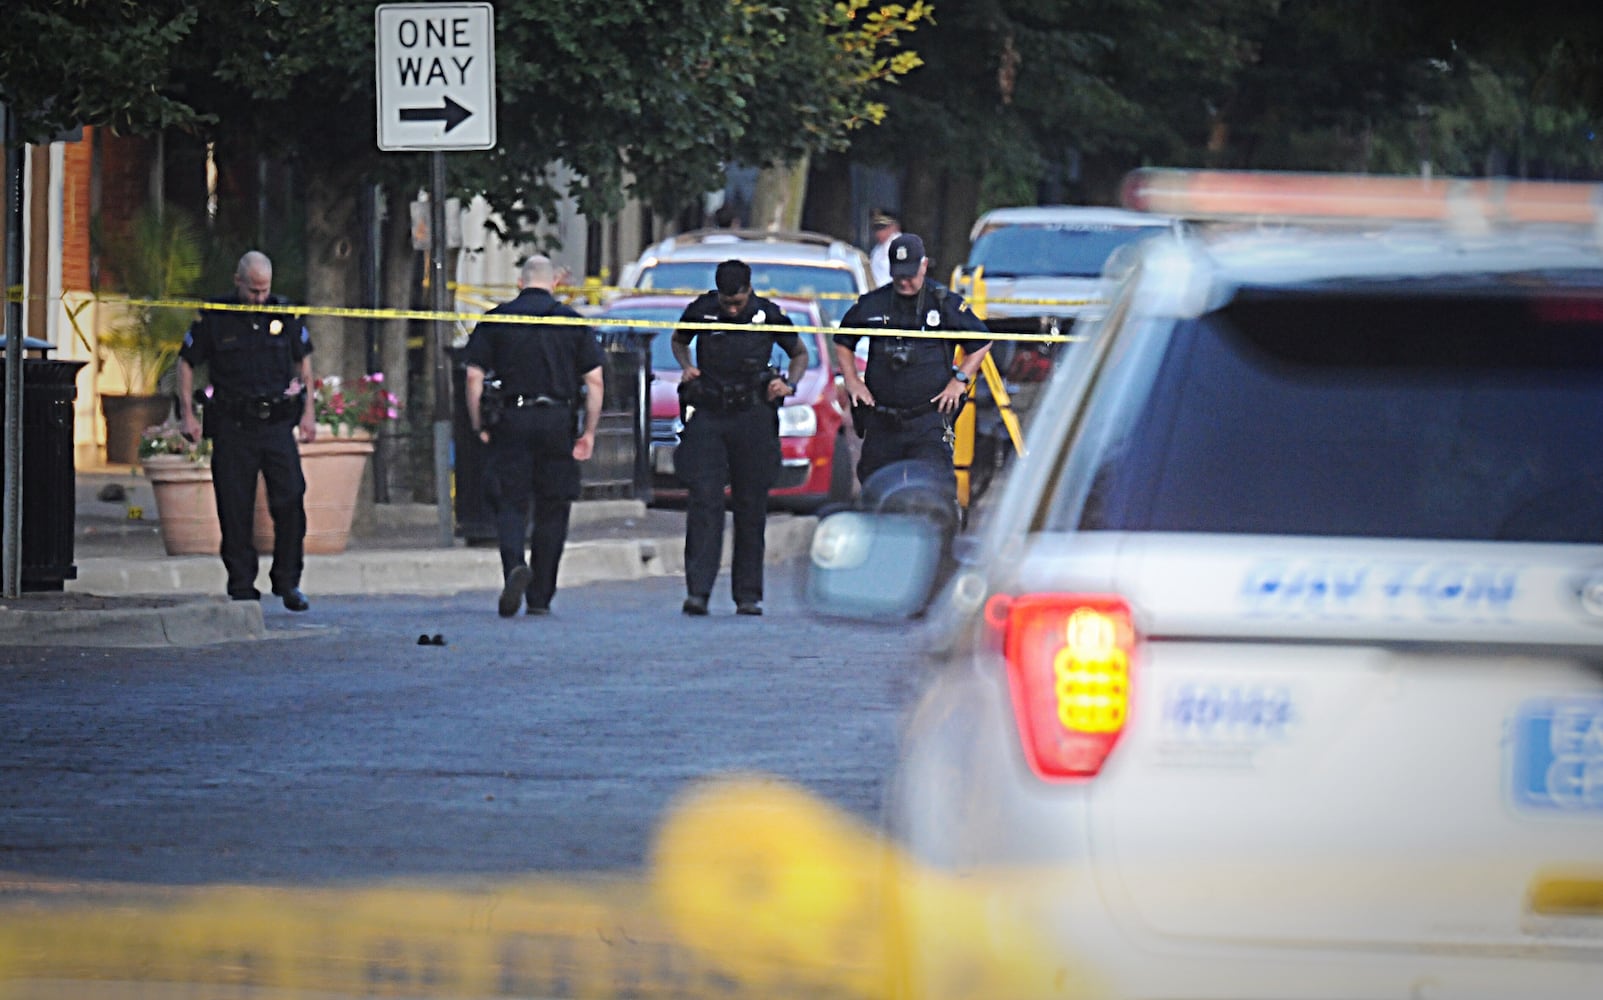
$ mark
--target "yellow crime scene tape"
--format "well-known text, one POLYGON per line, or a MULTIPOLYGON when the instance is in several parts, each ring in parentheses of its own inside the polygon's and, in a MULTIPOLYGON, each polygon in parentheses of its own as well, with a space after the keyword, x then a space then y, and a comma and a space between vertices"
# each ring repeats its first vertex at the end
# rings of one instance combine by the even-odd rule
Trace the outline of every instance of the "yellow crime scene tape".
MULTIPOLYGON (((356 319, 440 321, 475 326, 499 300, 481 293, 494 290, 497 286, 457 286, 463 300, 484 308, 479 311, 443 311, 381 307, 344 307, 295 304, 272 305, 271 311, 288 315, 356 319)), ((139 298, 113 294, 75 293, 59 296, 24 296, 14 286, 9 296, 14 301, 66 302, 69 297, 77 304, 70 317, 76 330, 76 314, 92 302, 136 308, 231 312, 263 312, 262 306, 188 299, 139 298)), ((534 325, 570 325, 671 330, 704 328, 707 324, 670 321, 644 321, 629 318, 496 315, 495 322, 534 325)), ((969 331, 890 331, 880 328, 850 328, 796 325, 788 328, 791 332, 832 334, 847 333, 870 337, 892 335, 901 337, 960 340, 974 337, 969 331)), ((1081 338, 1064 334, 998 333, 988 334, 991 340, 1056 343, 1071 342, 1081 338)), ((608 287, 600 290, 625 296, 702 294, 680 290, 642 290, 608 287)), ((1062 305, 1094 304, 1095 300, 1042 300, 1062 305)), ((819 293, 811 298, 857 298, 849 293, 819 293)), ((589 291, 581 286, 559 286, 557 293, 589 291)), ((790 293, 767 292, 762 294, 803 298, 790 293)), ((1012 300, 994 299, 992 303, 1012 300)))
POLYGON ((1044 947, 1025 919, 998 906, 986 878, 948 876, 914 865, 856 820, 779 779, 735 775, 695 785, 672 805, 655 839, 647 878, 516 878, 498 885, 389 884, 318 888, 219 886, 172 888, 0 878, 0 997, 87 995, 92 984, 160 984, 162 997, 221 996, 219 990, 282 991, 292 996, 667 998, 902 998, 911 986, 927 998, 1104 997, 1067 958, 1044 947), (910 982, 903 967, 915 955, 924 973, 910 982))

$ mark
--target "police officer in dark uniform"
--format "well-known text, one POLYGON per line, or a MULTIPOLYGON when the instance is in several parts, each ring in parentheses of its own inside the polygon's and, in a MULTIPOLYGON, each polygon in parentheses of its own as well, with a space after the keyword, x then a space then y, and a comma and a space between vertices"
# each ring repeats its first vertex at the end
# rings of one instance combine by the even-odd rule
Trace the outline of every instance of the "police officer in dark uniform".
MULTIPOLYGON (((558 570, 569 527, 571 506, 581 493, 580 462, 591 458, 603 403, 602 353, 593 329, 584 325, 496 323, 488 319, 478 324, 465 349, 467 404, 471 427, 489 447, 485 472, 485 494, 495 515, 504 580, 497 611, 503 618, 514 615, 522 603, 531 615, 547 615, 556 590, 558 570), (576 433, 575 421, 581 383, 585 387, 583 434, 576 433), (499 383, 497 406, 486 407, 486 378, 499 383), (534 526, 531 539, 528 528, 532 498, 534 526)), ((579 314, 551 294, 558 277, 551 261, 541 254, 527 258, 520 269, 518 296, 485 314, 579 318, 579 314)))
POLYGON ((688 418, 675 454, 675 471, 688 485, 685 555, 687 592, 682 609, 686 615, 705 616, 722 553, 725 513, 724 488, 729 485, 734 516, 732 591, 738 615, 761 615, 767 496, 781 466, 777 408, 783 398, 793 395, 808 366, 808 355, 797 333, 772 329, 793 325, 778 305, 751 292, 751 268, 740 260, 726 260, 715 271, 715 288, 689 303, 679 321, 688 324, 715 324, 706 330, 677 329, 672 336, 671 348, 683 371, 679 393, 688 418), (782 375, 772 364, 776 344, 788 355, 788 371, 782 375))
POLYGON ((316 426, 310 390, 313 384, 310 360, 313 345, 304 324, 291 313, 273 308, 287 305, 286 300, 271 293, 272 264, 264 254, 253 250, 240 257, 235 276, 236 294, 217 302, 264 307, 259 312, 205 310, 187 332, 178 360, 178 391, 183 435, 197 441, 203 433, 213 439, 212 478, 221 529, 221 555, 227 574, 227 595, 236 600, 257 600, 258 555, 252 537, 258 476, 265 480, 268 507, 274 525, 274 553, 269 575, 272 591, 290 611, 307 611, 310 603, 300 589, 306 522, 304 507, 305 484, 295 437, 297 424, 301 441, 314 441, 316 426), (194 409, 195 367, 207 363, 213 394, 204 407, 204 428, 194 409))
POLYGON ((946 338, 881 335, 870 337, 865 379, 858 377, 854 353, 861 334, 840 332, 833 339, 838 365, 854 409, 854 423, 861 419, 862 449, 856 473, 864 484, 877 470, 901 460, 920 460, 944 471, 941 478, 956 503, 951 427, 965 394, 991 345, 988 329, 959 295, 926 277, 928 264, 921 239, 910 232, 897 235, 889 244, 890 283, 860 296, 841 321, 842 328, 932 331, 973 331, 987 336, 958 341, 965 351, 961 364, 953 365, 954 341, 946 338))

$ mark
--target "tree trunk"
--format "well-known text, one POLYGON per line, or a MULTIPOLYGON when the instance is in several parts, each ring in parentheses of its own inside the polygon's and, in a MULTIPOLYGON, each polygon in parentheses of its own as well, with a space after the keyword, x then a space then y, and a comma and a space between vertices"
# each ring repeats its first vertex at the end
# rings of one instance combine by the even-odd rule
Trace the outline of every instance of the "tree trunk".
POLYGON ((849 160, 843 154, 832 154, 819 158, 813 165, 808 179, 807 194, 803 224, 808 229, 856 243, 861 237, 858 225, 852 214, 853 206, 849 160))
POLYGON ((754 192, 751 225, 760 229, 791 231, 800 230, 802 207, 806 197, 809 157, 792 162, 763 168, 759 172, 754 192))
MULTIPOLYGON (((398 397, 400 418, 389 427, 380 444, 385 448, 384 463, 392 502, 409 502, 419 496, 413 470, 419 461, 416 451, 416 427, 424 427, 427 437, 431 414, 418 412, 413 403, 408 344, 411 321, 393 319, 383 321, 380 331, 380 365, 390 391, 398 397)), ((387 215, 383 229, 381 302, 385 308, 404 309, 412 307, 415 288, 414 266, 417 253, 413 250, 408 199, 394 190, 387 190, 385 199, 387 215)), ((432 441, 430 437, 424 464, 432 462, 432 441)))
POLYGON ((938 237, 940 214, 942 206, 940 174, 929 160, 915 157, 908 161, 903 189, 902 230, 917 234, 926 241, 926 251, 930 250, 931 242, 938 237))
POLYGON ((969 248, 969 233, 976 217, 980 188, 979 176, 972 174, 955 174, 950 172, 946 176, 943 195, 942 226, 936 242, 926 241, 926 251, 932 262, 931 271, 941 283, 946 283, 954 267, 966 260, 969 248))
MULTIPOLYGON (((355 176, 345 172, 315 171, 307 175, 306 245, 307 249, 307 303, 316 306, 347 306, 361 301, 362 279, 360 245, 363 237, 358 208, 363 191, 355 176)), ((313 333, 316 350, 313 356, 314 372, 319 375, 336 374, 344 378, 358 378, 366 372, 363 321, 313 316, 307 322, 313 333)))

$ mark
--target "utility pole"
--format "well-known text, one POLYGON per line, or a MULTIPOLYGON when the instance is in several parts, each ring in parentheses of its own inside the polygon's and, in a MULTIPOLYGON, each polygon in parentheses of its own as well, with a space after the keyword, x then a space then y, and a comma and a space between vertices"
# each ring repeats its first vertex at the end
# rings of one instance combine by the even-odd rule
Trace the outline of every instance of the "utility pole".
POLYGON ((21 501, 22 463, 22 416, 24 359, 21 300, 13 301, 9 292, 22 286, 22 241, 23 149, 19 139, 15 117, 8 104, 0 103, 5 152, 5 210, 0 215, 5 264, 5 371, 3 515, 0 525, 4 556, 0 571, 0 596, 13 599, 21 595, 22 505, 21 501))

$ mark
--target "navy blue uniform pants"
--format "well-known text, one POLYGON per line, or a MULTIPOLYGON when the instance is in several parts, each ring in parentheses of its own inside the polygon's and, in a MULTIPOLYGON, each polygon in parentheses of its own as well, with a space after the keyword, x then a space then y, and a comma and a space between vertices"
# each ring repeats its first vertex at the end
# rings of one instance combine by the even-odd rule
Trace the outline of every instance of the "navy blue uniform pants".
POLYGON ((865 483, 874 472, 896 462, 907 460, 922 461, 945 470, 944 482, 949 479, 949 491, 955 504, 956 494, 956 479, 953 467, 953 449, 946 436, 951 418, 931 408, 929 412, 910 418, 899 419, 890 415, 874 412, 868 414, 857 472, 860 483, 865 483))
POLYGON ((737 603, 761 601, 763 594, 763 571, 768 491, 777 478, 780 462, 777 410, 770 405, 754 404, 746 409, 717 412, 697 408, 686 426, 675 454, 675 471, 688 487, 685 554, 687 592, 692 596, 709 597, 716 578, 723 547, 726 484, 730 492, 729 505, 733 513, 732 596, 737 603))
POLYGON ((485 474, 485 494, 494 513, 504 581, 516 567, 527 565, 533 573, 525 594, 528 608, 548 608, 555 593, 560 562, 568 531, 572 502, 579 497, 581 484, 579 462, 572 457, 576 416, 566 405, 508 408, 491 434, 485 474), (532 503, 533 530, 529 530, 532 503), (529 544, 527 564, 524 546, 529 544))
POLYGON ((218 421, 213 434, 212 478, 221 529, 221 555, 227 575, 227 593, 233 598, 252 599, 260 596, 255 586, 259 566, 254 541, 254 514, 258 477, 265 481, 267 503, 274 527, 274 552, 269 577, 273 592, 281 594, 299 587, 303 568, 306 521, 304 509, 305 484, 295 437, 296 423, 224 419, 218 421))

